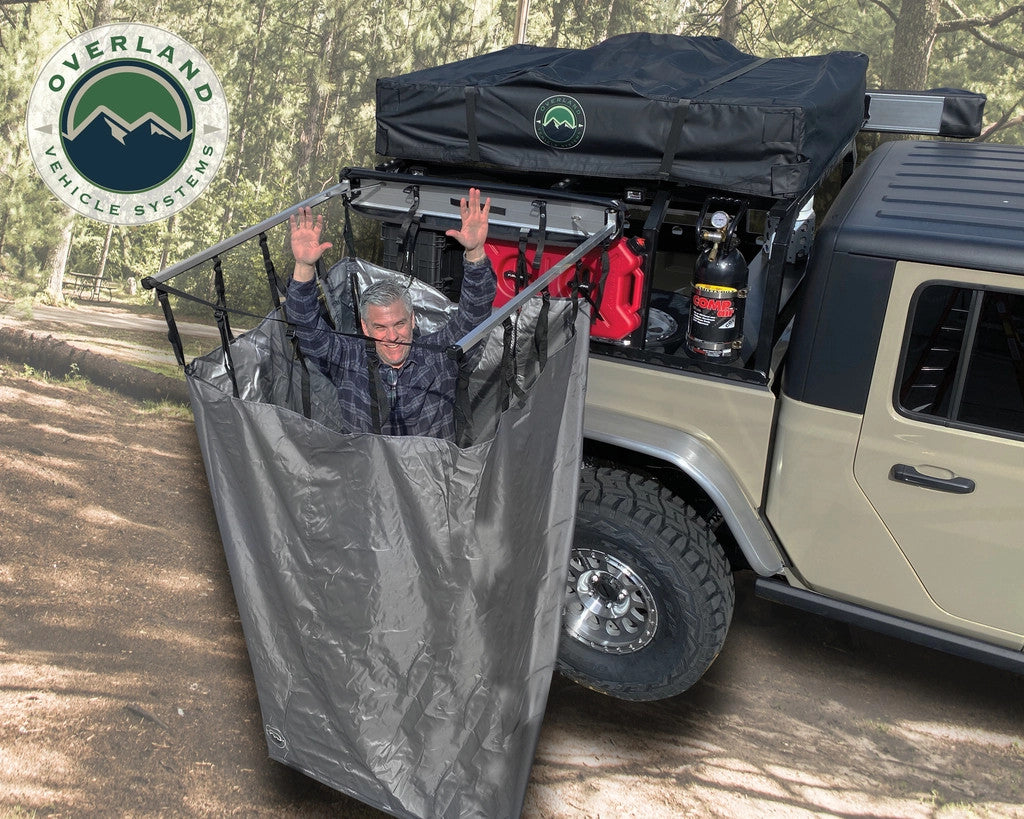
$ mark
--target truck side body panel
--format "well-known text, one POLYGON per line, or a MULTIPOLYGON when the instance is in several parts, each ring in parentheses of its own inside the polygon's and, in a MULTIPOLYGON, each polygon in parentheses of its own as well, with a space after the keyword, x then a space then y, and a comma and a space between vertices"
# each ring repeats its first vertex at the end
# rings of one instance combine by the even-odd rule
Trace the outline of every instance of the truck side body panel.
POLYGON ((684 432, 705 442, 729 469, 742 487, 751 508, 759 508, 763 490, 765 466, 770 440, 775 396, 767 388, 693 375, 682 375, 678 372, 591 356, 588 377, 587 411, 596 410, 621 418, 625 424, 632 418, 664 427, 666 444, 679 432, 684 432))
POLYGON ((1024 608, 1018 588, 1024 565, 1022 496, 1024 477, 1024 367, 1021 363, 1024 302, 1024 151, 1018 147, 900 142, 879 147, 841 193, 820 230, 809 271, 806 298, 797 316, 783 388, 766 504, 767 516, 792 562, 790 581, 820 593, 1015 649, 1024 643, 1024 608))

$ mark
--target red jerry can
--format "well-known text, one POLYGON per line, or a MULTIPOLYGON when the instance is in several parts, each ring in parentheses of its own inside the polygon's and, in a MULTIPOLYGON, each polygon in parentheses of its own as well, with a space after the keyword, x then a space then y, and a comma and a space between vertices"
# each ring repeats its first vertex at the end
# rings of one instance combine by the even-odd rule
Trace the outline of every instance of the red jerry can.
MULTIPOLYGON (((643 297, 643 257, 631 248, 631 241, 642 254, 642 239, 627 240, 621 237, 608 247, 609 270, 599 302, 599 315, 593 315, 591 337, 609 340, 621 340, 637 329, 641 322, 640 310, 643 297)), ((529 281, 516 283, 519 244, 513 241, 489 239, 484 248, 493 265, 497 276, 497 291, 493 306, 499 307, 505 304, 536 277, 537 273, 533 265, 536 251, 536 247, 528 247, 525 252, 525 268, 529 281)), ((582 262, 590 281, 598 286, 602 275, 602 249, 595 249, 583 257, 582 262)), ((540 273, 547 271, 572 251, 571 247, 545 245, 541 258, 540 273)), ((571 295, 570 283, 575 275, 575 269, 571 267, 552 282, 548 289, 554 297, 566 297, 571 295)))

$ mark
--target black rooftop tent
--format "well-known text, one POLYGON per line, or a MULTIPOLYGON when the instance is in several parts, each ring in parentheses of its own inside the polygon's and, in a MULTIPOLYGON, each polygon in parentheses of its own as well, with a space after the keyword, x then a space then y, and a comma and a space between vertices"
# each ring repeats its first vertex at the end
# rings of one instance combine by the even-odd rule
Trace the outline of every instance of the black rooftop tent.
POLYGON ((798 196, 844 151, 864 122, 866 55, 852 52, 835 52, 820 56, 766 59, 747 55, 720 38, 638 33, 618 35, 586 50, 517 45, 493 53, 377 81, 377 153, 411 161, 491 166, 527 172, 677 181, 738 193, 775 197, 798 196))

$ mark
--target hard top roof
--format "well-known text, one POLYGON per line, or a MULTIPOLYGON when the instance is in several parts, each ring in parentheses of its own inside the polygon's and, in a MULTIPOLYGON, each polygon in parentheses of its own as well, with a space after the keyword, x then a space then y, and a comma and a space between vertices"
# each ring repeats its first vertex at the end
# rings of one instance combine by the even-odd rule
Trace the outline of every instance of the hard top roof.
POLYGON ((885 143, 872 153, 841 193, 822 228, 834 233, 834 250, 863 255, 1024 274, 1024 147, 995 144, 902 140, 885 143))

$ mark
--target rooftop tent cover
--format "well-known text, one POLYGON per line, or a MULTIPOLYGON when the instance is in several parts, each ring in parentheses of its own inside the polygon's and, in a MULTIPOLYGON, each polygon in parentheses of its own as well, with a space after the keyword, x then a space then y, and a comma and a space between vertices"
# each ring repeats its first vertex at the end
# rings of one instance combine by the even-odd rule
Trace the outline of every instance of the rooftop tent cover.
MULTIPOLYGON (((338 433, 335 388, 317 372, 310 372, 310 419, 302 415, 301 366, 293 359, 284 324, 269 319, 230 344, 237 396, 221 349, 190 363, 187 375, 196 424, 258 693, 270 756, 344 792, 397 816, 519 816, 556 658, 581 455, 588 317, 568 302, 553 300, 545 321, 541 299, 531 299, 516 322, 516 373, 526 393, 497 415, 495 365, 503 356, 501 327, 487 339, 469 387, 478 439, 464 446, 430 438, 338 433), (534 342, 537 325, 549 327, 546 362, 534 342)), ((388 273, 358 259, 344 259, 329 272, 325 288, 337 326, 352 325, 353 319, 340 314, 351 275, 364 284, 388 273)), ((451 308, 439 293, 415 280, 418 322, 426 332, 451 308)))
POLYGON ((669 179, 741 194, 791 198, 804 192, 846 149, 864 121, 867 56, 849 51, 817 56, 765 59, 743 53, 720 38, 639 33, 619 35, 586 50, 519 45, 454 63, 376 81, 377 153, 401 159, 454 164, 476 163, 517 171, 633 179, 669 179))

